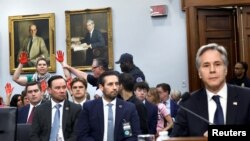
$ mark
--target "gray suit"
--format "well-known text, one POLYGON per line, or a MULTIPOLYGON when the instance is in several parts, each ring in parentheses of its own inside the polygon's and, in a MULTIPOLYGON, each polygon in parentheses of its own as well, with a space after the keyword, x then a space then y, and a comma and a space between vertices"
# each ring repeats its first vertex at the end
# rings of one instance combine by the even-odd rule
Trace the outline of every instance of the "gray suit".
MULTIPOLYGON (((49 141, 50 134, 51 130, 51 114, 52 112, 51 101, 47 101, 36 108, 32 124, 32 130, 30 138, 30 141, 49 141)), ((66 100, 65 99, 63 110, 63 114, 62 125, 64 140, 67 141, 74 141, 76 140, 76 136, 74 132, 76 121, 81 110, 81 106, 77 104, 75 104, 66 100)))

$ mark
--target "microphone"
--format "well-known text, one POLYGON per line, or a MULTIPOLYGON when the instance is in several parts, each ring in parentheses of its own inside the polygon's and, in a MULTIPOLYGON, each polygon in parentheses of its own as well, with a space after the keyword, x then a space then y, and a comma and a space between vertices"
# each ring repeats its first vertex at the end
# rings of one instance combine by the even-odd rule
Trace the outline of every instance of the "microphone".
POLYGON ((192 111, 187 108, 183 106, 182 105, 181 103, 189 99, 191 95, 189 94, 191 93, 186 92, 185 95, 186 93, 186 97, 177 103, 180 108, 189 113, 196 117, 209 124, 210 125, 214 125, 214 123, 208 122, 210 121, 201 116, 192 111), (190 96, 187 96, 188 95, 190 96))

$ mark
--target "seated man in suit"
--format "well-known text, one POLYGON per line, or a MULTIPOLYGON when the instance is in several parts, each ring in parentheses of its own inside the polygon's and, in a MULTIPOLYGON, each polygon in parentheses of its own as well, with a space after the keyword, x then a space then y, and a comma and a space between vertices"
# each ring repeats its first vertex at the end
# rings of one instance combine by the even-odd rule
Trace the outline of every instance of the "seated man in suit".
POLYGON ((155 105, 146 100, 146 96, 149 90, 149 86, 147 82, 139 82, 134 85, 134 94, 136 95, 137 99, 139 99, 145 106, 147 110, 147 118, 148 122, 149 134, 154 134, 155 136, 156 132, 156 129, 158 117, 158 107, 155 105))
POLYGON ((48 91, 51 96, 51 100, 47 101, 36 108, 33 120, 32 127, 32 131, 30 136, 30 140, 33 141, 55 141, 59 140, 70 141, 75 141, 76 139, 76 135, 74 134, 74 130, 77 117, 81 110, 81 106, 77 104, 71 102, 67 100, 66 94, 66 90, 67 88, 65 79, 61 76, 60 75, 56 75, 51 77, 48 81, 48 91))
POLYGON ((124 140, 131 141, 137 141, 137 135, 141 133, 139 123, 139 118, 135 106, 131 103, 123 101, 117 97, 118 92, 119 88, 119 84, 118 73, 113 71, 106 71, 100 76, 99 81, 99 87, 103 92, 103 97, 101 98, 90 101, 88 101, 84 104, 83 109, 80 115, 78 120, 76 132, 78 137, 77 136, 77 141, 120 141, 124 140))
POLYGON ((33 119, 34 111, 35 110, 37 106, 41 104, 43 95, 41 90, 41 86, 37 83, 39 82, 34 81, 34 82, 27 83, 25 89, 26 95, 28 98, 30 102, 31 103, 19 109, 18 114, 18 118, 17 123, 29 123, 31 124, 33 119))
POLYGON ((176 102, 170 98, 170 96, 171 88, 169 84, 165 83, 161 83, 156 86, 157 90, 157 91, 159 94, 161 101, 164 105, 166 105, 167 110, 170 111, 171 117, 174 118, 175 118, 175 117, 177 113, 178 108, 179 108, 176 102))
POLYGON ((222 46, 213 43, 206 45, 200 47, 196 55, 196 65, 200 79, 203 81, 205 87, 197 91, 193 92, 189 98, 181 104, 182 106, 197 114, 205 119, 208 119, 208 121, 203 120, 181 108, 177 113, 176 120, 171 136, 201 136, 206 135, 208 128, 208 124, 212 123, 216 125, 222 125, 226 124, 235 125, 250 125, 250 113, 249 109, 250 101, 250 90, 245 88, 240 87, 231 85, 226 83, 227 68, 228 64, 227 53, 226 49, 222 46))

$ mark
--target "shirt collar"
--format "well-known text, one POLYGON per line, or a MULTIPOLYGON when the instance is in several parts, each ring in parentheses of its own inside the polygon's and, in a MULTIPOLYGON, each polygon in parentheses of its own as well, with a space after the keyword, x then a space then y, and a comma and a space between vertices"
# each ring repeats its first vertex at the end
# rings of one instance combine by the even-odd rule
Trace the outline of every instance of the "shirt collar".
POLYGON ((116 98, 110 102, 107 101, 103 98, 102 97, 103 103, 104 107, 105 106, 110 103, 114 105, 112 106, 116 106, 116 98))
POLYGON ((56 103, 55 100, 54 102, 52 98, 51 101, 52 106, 51 104, 52 109, 56 106, 54 105, 60 104, 62 108, 64 105, 65 100, 63 100, 62 102, 56 103))
POLYGON ((212 100, 212 98, 214 95, 218 95, 223 99, 227 99, 227 90, 228 92, 227 87, 226 83, 225 83, 221 90, 216 93, 213 93, 207 89, 206 90, 208 100, 212 100))

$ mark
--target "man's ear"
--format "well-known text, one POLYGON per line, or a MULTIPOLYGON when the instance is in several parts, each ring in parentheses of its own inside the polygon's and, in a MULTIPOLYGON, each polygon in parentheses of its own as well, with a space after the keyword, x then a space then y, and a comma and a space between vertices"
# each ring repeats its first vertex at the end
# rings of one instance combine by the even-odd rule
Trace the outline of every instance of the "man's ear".
POLYGON ((200 80, 202 77, 199 71, 198 73, 200 80))

